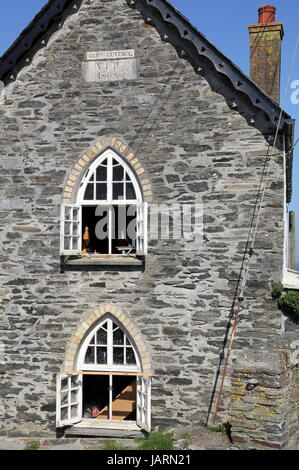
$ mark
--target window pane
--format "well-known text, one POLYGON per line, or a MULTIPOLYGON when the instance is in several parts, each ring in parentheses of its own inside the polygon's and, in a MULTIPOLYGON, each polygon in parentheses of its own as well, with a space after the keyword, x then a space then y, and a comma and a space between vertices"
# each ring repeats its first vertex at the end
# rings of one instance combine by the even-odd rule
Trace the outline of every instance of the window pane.
POLYGON ((79 375, 72 375, 71 378, 71 386, 72 388, 77 387, 78 387, 79 379, 80 379, 79 375))
POLYGON ((124 197, 124 187, 123 183, 114 183, 113 186, 113 200, 117 200, 125 198, 124 197))
POLYGON ((88 183, 86 189, 84 197, 84 200, 93 200, 94 198, 94 184, 92 183, 88 183))
POLYGON ((96 199, 99 200, 106 200, 107 198, 107 185, 106 183, 104 184, 96 184, 96 199))
POLYGON ((71 220, 71 208, 69 207, 65 207, 65 220, 71 220))
POLYGON ((124 348, 113 348, 113 364, 124 364, 124 348))
POLYGON ((62 378, 61 383, 61 388, 62 392, 64 390, 68 390, 69 386, 68 388, 68 378, 66 377, 67 378, 62 378))
POLYGON ((78 390, 75 390, 71 391, 71 403, 75 403, 78 402, 78 390))
POLYGON ((123 181, 124 179, 124 171, 123 167, 119 165, 113 168, 113 181, 123 181))
POLYGON ((73 237, 72 244, 73 245, 72 248, 74 250, 78 250, 79 248, 79 237, 73 237))
POLYGON ((117 329, 113 334, 113 344, 116 345, 123 345, 124 343, 124 333, 119 329, 117 329))
POLYGON ((136 195, 134 187, 132 183, 126 183, 126 199, 136 199, 136 195))
POLYGON ((90 342, 90 345, 94 345, 95 343, 95 336, 93 336, 90 342))
POLYGON ((119 165, 119 162, 117 160, 113 159, 113 163, 112 161, 113 166, 119 165))
POLYGON ((88 347, 87 350, 85 358, 85 363, 88 364, 94 364, 94 357, 95 359, 94 352, 94 347, 88 347))
POLYGON ((105 331, 102 328, 98 330, 97 335, 97 344, 100 345, 106 345, 107 343, 107 332, 105 331))
POLYGON ((68 408, 66 407, 64 408, 62 408, 61 411, 61 419, 64 420, 68 419, 68 408))
POLYGON ((78 406, 76 405, 74 406, 72 406, 71 409, 71 418, 74 418, 78 416, 78 406))
POLYGON ((79 224, 76 222, 74 222, 73 225, 73 234, 71 235, 79 235, 79 224))
POLYGON ((101 347, 99 348, 97 348, 97 364, 106 364, 107 362, 107 348, 101 347))
POLYGON ((65 237, 64 240, 64 249, 66 250, 70 250, 71 248, 71 237, 65 237))
POLYGON ((69 396, 68 392, 64 392, 66 393, 62 393, 61 396, 61 405, 67 405, 68 403, 68 394, 69 396))
POLYGON ((73 210, 73 221, 78 222, 79 220, 79 209, 78 207, 74 207, 73 210))
POLYGON ((132 348, 127 348, 126 351, 126 363, 129 364, 136 364, 136 361, 134 352, 132 348))
POLYGON ((72 225, 71 222, 65 222, 65 235, 71 235, 71 229, 72 225))
POLYGON ((107 167, 101 166, 99 166, 96 171, 96 180, 99 181, 107 181, 107 167))
POLYGON ((102 163, 101 161, 101 165, 107 166, 107 157, 102 163))

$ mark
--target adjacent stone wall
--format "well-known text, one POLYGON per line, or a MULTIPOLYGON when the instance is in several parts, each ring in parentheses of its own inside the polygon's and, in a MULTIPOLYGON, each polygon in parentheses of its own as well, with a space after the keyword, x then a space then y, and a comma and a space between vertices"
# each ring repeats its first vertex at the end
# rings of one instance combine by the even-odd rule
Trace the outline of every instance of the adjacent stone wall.
POLYGON ((231 413, 230 420, 232 427, 232 438, 234 443, 242 449, 298 449, 299 440, 298 429, 298 405, 299 401, 298 390, 299 384, 298 365, 291 364, 291 354, 287 351, 264 350, 266 351, 252 351, 244 352, 237 362, 232 375, 231 404, 231 413))

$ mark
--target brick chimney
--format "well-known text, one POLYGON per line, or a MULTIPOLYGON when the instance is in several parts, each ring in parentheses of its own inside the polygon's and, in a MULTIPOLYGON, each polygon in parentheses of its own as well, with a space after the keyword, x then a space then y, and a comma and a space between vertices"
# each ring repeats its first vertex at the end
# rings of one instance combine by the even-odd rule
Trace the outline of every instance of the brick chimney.
POLYGON ((275 21, 276 7, 269 5, 259 7, 259 17, 258 24, 249 25, 250 41, 250 78, 264 91, 277 102, 280 103, 280 82, 281 60, 281 43, 284 35, 283 24, 275 21))

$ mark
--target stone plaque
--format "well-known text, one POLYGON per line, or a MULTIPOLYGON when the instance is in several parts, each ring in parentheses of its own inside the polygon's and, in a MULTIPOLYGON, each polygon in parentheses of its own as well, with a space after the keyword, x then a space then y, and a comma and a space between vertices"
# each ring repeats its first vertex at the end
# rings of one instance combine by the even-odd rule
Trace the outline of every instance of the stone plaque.
POLYGON ((88 52, 87 55, 87 60, 103 60, 122 59, 135 58, 135 50, 122 50, 118 51, 108 51, 92 52, 88 52))
POLYGON ((91 82, 100 82, 126 80, 132 80, 137 78, 137 65, 134 50, 122 50, 120 51, 110 51, 88 52, 86 57, 87 61, 83 63, 83 74, 86 81, 91 82))

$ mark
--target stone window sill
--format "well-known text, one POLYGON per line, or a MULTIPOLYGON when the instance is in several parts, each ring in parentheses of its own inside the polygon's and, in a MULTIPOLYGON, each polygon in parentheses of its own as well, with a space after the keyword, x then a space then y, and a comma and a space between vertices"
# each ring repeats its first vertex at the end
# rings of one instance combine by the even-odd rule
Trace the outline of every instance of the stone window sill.
POLYGON ((143 266, 143 260, 131 255, 92 255, 90 256, 84 256, 79 258, 65 259, 65 265, 68 266, 143 266))

